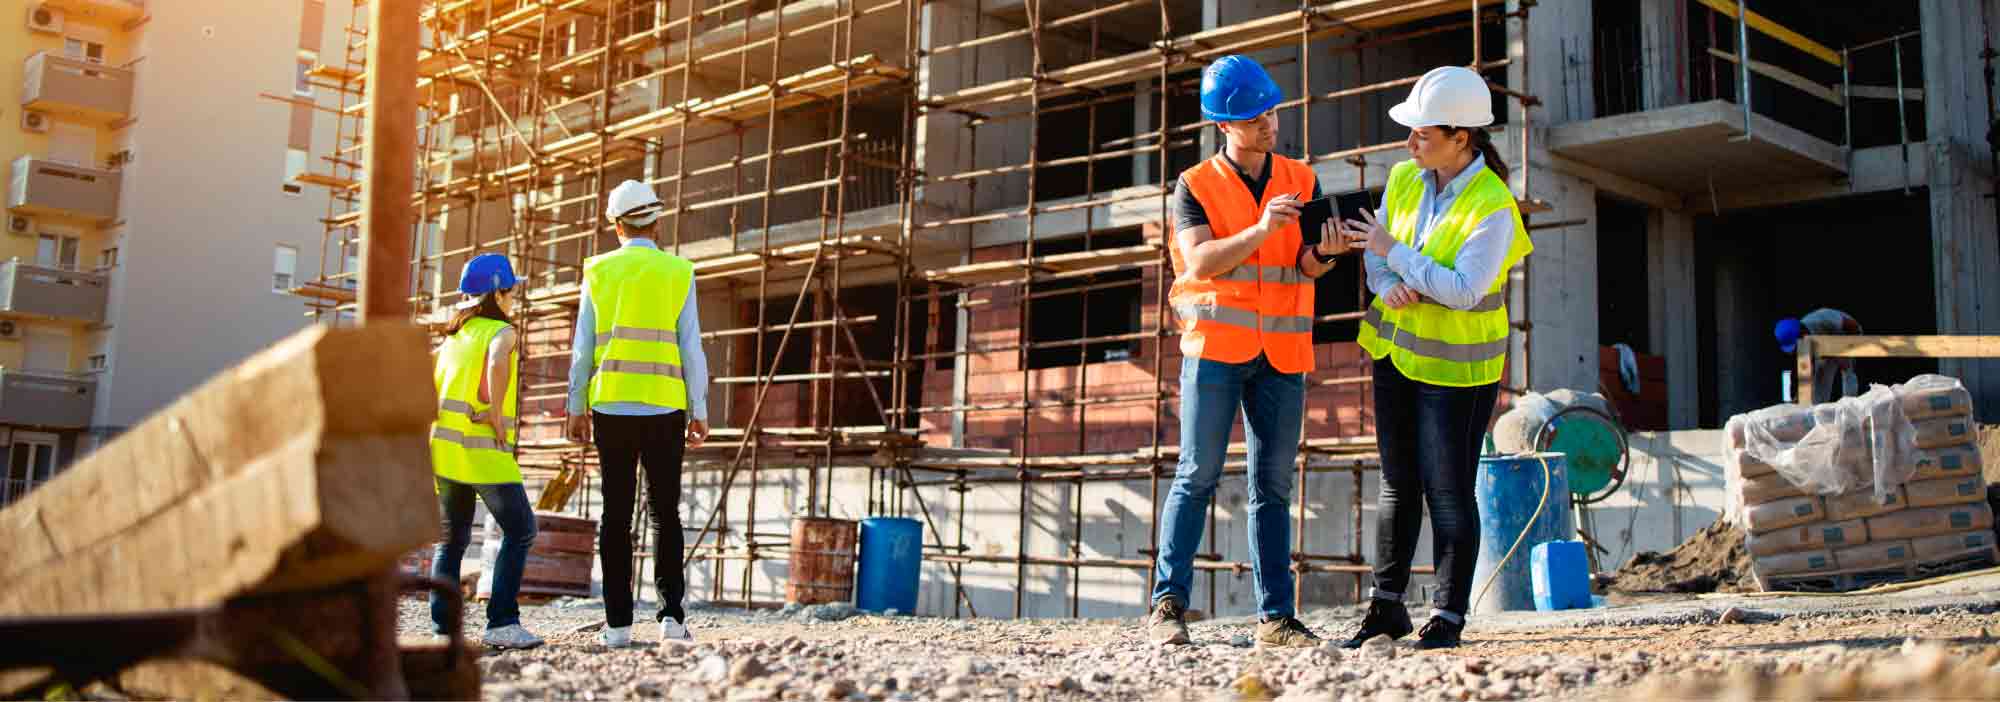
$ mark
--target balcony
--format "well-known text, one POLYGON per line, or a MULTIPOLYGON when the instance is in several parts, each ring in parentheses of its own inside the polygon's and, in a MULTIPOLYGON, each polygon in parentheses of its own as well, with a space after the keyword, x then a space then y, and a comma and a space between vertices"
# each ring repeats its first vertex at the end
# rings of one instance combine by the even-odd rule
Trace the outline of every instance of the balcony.
POLYGON ((0 423, 25 426, 71 429, 89 427, 94 407, 95 380, 73 374, 24 370, 0 367, 0 423))
POLYGON ((105 222, 117 219, 121 175, 115 172, 65 164, 24 156, 14 160, 6 205, 9 211, 24 214, 57 214, 83 217, 105 222))
POLYGON ((130 30, 124 25, 135 23, 144 18, 146 14, 147 0, 39 0, 41 5, 61 12, 72 21, 92 21, 99 24, 110 24, 130 30))
POLYGON ((80 115, 102 125, 127 118, 131 114, 134 91, 134 71, 111 67, 39 51, 26 59, 22 108, 58 114, 80 115))
POLYGON ((0 313, 10 313, 16 315, 96 324, 103 322, 108 299, 109 278, 105 275, 72 271, 35 265, 16 260, 0 264, 0 313))

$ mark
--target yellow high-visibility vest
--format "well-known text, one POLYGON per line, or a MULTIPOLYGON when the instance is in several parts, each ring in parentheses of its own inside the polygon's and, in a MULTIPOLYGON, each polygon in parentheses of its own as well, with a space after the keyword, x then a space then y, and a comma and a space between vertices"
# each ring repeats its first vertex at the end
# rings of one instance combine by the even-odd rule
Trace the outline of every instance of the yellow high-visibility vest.
MULTIPOLYGON (((434 472, 439 477, 465 484, 497 484, 522 482, 522 473, 510 448, 518 437, 516 406, 519 372, 512 372, 505 393, 498 406, 507 435, 504 448, 487 422, 473 422, 471 415, 489 410, 492 406, 479 400, 479 389, 491 341, 510 325, 484 317, 473 317, 439 347, 433 376, 440 402, 430 439, 434 472)), ((518 368, 517 350, 509 355, 508 368, 518 368)))
POLYGON ((627 245, 619 250, 586 259, 584 273, 590 301, 595 307, 594 373, 588 389, 588 403, 633 402, 684 410, 689 406, 677 336, 678 320, 693 291, 693 268, 687 259, 649 247, 627 245))
MULTIPOLYGON (((1427 301, 1392 311, 1377 297, 1363 317, 1357 341, 1374 359, 1391 358, 1396 368, 1408 378, 1435 385, 1458 387, 1481 386, 1499 381, 1504 373, 1510 327, 1504 291, 1510 269, 1534 249, 1511 191, 1492 170, 1482 170, 1434 223, 1420 252, 1443 266, 1453 267, 1460 250, 1477 225, 1494 212, 1505 207, 1512 212, 1513 232, 1509 249, 1499 273, 1483 298, 1470 310, 1457 310, 1427 301)), ((1383 201, 1391 235, 1406 246, 1415 240, 1417 216, 1423 190, 1420 167, 1413 161, 1405 161, 1393 167, 1383 201)))

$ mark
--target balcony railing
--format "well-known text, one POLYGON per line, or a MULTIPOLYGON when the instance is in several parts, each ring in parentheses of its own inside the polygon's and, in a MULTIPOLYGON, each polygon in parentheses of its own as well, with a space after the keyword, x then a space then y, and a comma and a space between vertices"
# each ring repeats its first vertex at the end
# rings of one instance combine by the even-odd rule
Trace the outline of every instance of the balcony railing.
POLYGON ((131 114, 134 91, 135 73, 131 70, 111 67, 46 52, 38 52, 26 58, 22 108, 60 113, 81 113, 100 122, 112 122, 126 118, 131 114))
POLYGON ((40 213, 74 215, 108 222, 117 218, 121 175, 116 172, 65 164, 23 156, 13 162, 7 204, 8 211, 32 214, 40 213))
POLYGON ((28 426, 56 428, 83 428, 89 426, 94 407, 96 382, 90 377, 66 373, 28 370, 0 367, 0 423, 28 426))
POLYGON ((108 298, 109 278, 102 274, 74 271, 32 264, 16 260, 0 263, 0 311, 23 315, 100 324, 104 319, 108 298))

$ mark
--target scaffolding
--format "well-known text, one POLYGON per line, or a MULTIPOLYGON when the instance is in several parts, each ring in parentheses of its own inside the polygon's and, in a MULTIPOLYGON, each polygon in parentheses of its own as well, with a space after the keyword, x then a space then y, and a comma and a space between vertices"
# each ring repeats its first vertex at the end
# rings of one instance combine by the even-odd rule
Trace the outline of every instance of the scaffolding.
MULTIPOLYGON (((1146 483, 1156 524, 1162 480, 1178 459, 1166 416, 1178 390, 1167 365, 1177 332, 1166 311, 1171 265, 1161 232, 1178 156, 1196 148, 1204 122, 1174 120, 1207 61, 1226 54, 1297 48, 1298 96, 1277 109, 1299 114, 1302 160, 1352 165, 1361 192, 1403 143, 1316 143, 1310 108, 1413 85, 1416 75, 1314 92, 1314 57, 1362 51, 1448 32, 1469 34, 1474 68, 1491 73, 1511 60, 1482 60, 1481 30, 1527 20, 1527 12, 1473 0, 1355 0, 1309 5, 1213 29, 1191 30, 1187 6, 1162 0, 932 0, 440 0, 424 5, 411 295, 419 319, 436 324, 450 311, 451 275, 470 255, 505 252, 530 286, 517 315, 523 335, 520 460, 532 483, 596 462, 595 452, 561 437, 582 259, 617 245, 599 209, 610 187, 626 177, 647 181, 668 204, 660 245, 693 260, 702 298, 729 302, 727 322, 704 328, 719 395, 709 444, 689 451, 681 491, 689 512, 686 564, 708 566, 709 600, 768 607, 753 578, 758 562, 787 560, 788 532, 759 529, 759 488, 778 478, 806 485, 788 518, 834 515, 834 488, 866 486, 865 507, 842 516, 912 516, 924 522, 926 561, 950 572, 954 615, 977 615, 964 583, 967 568, 1014 567, 1013 616, 1022 616, 1031 566, 1067 569, 1071 616, 1080 613, 1082 569, 1146 570, 1159 545, 1117 558, 1086 556, 1082 492, 1092 482, 1146 483), (1014 553, 975 553, 966 543, 967 494, 981 485, 1017 486, 1020 512, 1014 553), (1021 379, 1008 401, 972 401, 961 380, 951 401, 927 401, 925 377, 1011 356, 1021 379), (1062 548, 1030 552, 1030 508, 1036 485, 1067 485, 1075 513, 1062 548), (923 77, 941 58, 978 57, 984 50, 1026 57, 1026 70, 941 91, 923 77), (1150 390, 1094 394, 1091 347, 1123 343, 1150 372, 1150 390), (1141 408, 1149 439, 1095 451, 1085 439, 1090 413, 1141 408), (1091 295, 1139 287, 1141 328, 1093 337, 1091 295), (1014 418, 1001 450, 970 448, 924 426, 927 417, 961 427, 994 416, 1014 418), (1078 299, 1080 333, 1060 340, 1032 339, 1034 300, 1078 299), (1074 348, 1069 397, 1036 392, 1031 351, 1074 348), (1012 303, 1016 340, 974 344, 956 319, 1012 303), (1152 202, 1144 237, 1098 247, 1108 210, 1152 202), (1088 125, 1081 153, 1053 154, 1044 121, 1080 112, 1088 125), (1076 445, 1049 449, 1032 434, 1042 410, 1068 412, 1076 424, 1076 445), (1151 121, 1124 137, 1098 134, 1100 110, 1144 108, 1151 121), (979 148, 996 130, 1027 145, 1018 162, 981 166, 979 148), (1082 250, 1052 252, 1044 220, 1081 216, 1082 250), (1151 182, 1099 189, 1100 171, 1137 160, 1150 164, 1151 182), (970 37, 926 46, 924 26, 936 33, 947 8, 973 20, 970 37), (1045 197, 1037 186, 1069 168, 1084 171, 1079 196, 1045 197), (957 170, 919 152, 943 139, 971 152, 957 170), (894 286, 886 308, 851 313, 864 286, 894 286), (974 232, 1001 224, 1021 229, 1020 241, 983 246, 974 232), (791 416, 770 410, 778 390, 791 416)), ((296 290, 321 323, 347 323, 356 310, 368 21, 357 1, 341 61, 310 70, 323 110, 338 115, 335 145, 300 182, 329 190, 319 277, 296 290)), ((1296 462, 1294 572, 1302 587, 1308 574, 1345 574, 1362 583, 1363 474, 1378 467, 1370 434, 1313 435, 1307 425, 1296 462), (1308 473, 1351 477, 1347 553, 1314 553, 1308 535, 1308 473)), ((1215 505, 1209 506, 1210 541, 1194 566, 1209 574, 1209 611, 1215 611, 1215 574, 1250 569, 1213 551, 1215 505)), ((1308 388, 1366 388, 1366 364, 1354 364, 1312 375, 1308 388)), ((1318 313, 1320 323, 1358 321, 1360 308, 1318 313)), ((1527 109, 1516 129, 1526 193, 1527 109)), ((1527 107, 1535 98, 1491 80, 1493 91, 1527 107)), ((1235 444, 1225 474, 1242 475, 1244 446, 1235 444)), ((642 509, 637 559, 650 558, 642 509)), ((1547 207, 1524 198, 1525 214, 1547 207)))

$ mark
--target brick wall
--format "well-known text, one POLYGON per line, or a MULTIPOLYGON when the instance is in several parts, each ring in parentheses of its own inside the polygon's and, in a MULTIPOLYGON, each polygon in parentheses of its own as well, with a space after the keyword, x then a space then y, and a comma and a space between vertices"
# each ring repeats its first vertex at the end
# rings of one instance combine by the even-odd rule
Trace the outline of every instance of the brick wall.
MULTIPOLYGON (((1149 339, 1138 343, 1131 359, 1022 372, 1018 350, 966 355, 968 365, 967 405, 1020 403, 1024 389, 1033 401, 1151 394, 1155 390, 1154 359, 1159 343, 1149 339)), ((1037 409, 1028 415, 1027 455, 1050 455, 1134 450, 1151 445, 1155 404, 1149 399, 1126 403, 1037 409)), ((1316 370, 1308 378, 1306 434, 1309 438, 1368 435, 1373 433, 1371 385, 1359 384, 1315 387, 1322 380, 1368 375, 1366 357, 1354 343, 1344 342, 1316 346, 1316 370)), ((1016 345, 1024 335, 1017 289, 1004 288, 970 293, 969 347, 984 348, 1016 345)), ((1021 451, 1023 414, 1019 409, 967 412, 964 447, 1021 451)), ((1178 377, 1182 360, 1176 336, 1169 336, 1160 368, 1167 396, 1159 411, 1162 444, 1178 443, 1178 377)), ((953 374, 936 372, 925 375, 923 405, 940 406, 952 404, 953 374)), ((933 412, 921 417, 926 440, 932 446, 951 446, 951 412, 933 412)), ((1158 275, 1149 269, 1142 283, 1140 332, 1154 328, 1158 275)), ((1017 259, 1022 247, 1011 245, 974 250, 975 262, 1017 259)), ((1240 423, 1233 440, 1243 440, 1240 423)))

